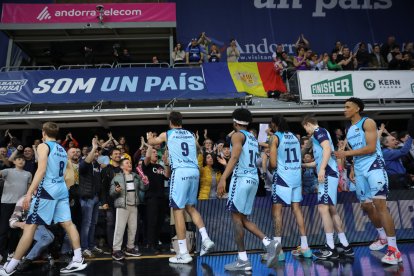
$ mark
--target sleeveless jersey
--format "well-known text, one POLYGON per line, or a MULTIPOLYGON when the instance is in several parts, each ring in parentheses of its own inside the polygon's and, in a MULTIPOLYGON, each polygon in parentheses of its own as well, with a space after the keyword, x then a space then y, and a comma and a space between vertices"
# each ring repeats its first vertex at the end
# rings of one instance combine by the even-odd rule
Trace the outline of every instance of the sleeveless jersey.
POLYGON ((196 142, 193 133, 187 130, 175 128, 167 131, 167 144, 169 156, 170 165, 172 169, 181 168, 194 168, 198 169, 198 163, 196 146, 196 142))
POLYGON ((287 186, 293 188, 301 186, 301 174, 302 170, 301 165, 301 154, 300 143, 296 136, 290 132, 276 132, 274 135, 278 137, 277 162, 277 170, 276 172, 279 179, 278 181, 278 185, 287 186))
POLYGON ((316 129, 315 130, 311 138, 313 143, 313 153, 314 157, 317 167, 317 171, 319 172, 323 159, 323 149, 321 145, 322 142, 327 141, 329 142, 330 147, 331 151, 331 155, 329 159, 328 163, 325 169, 325 175, 327 176, 338 177, 338 169, 336 161, 336 159, 333 154, 334 150, 332 140, 329 133, 326 129, 320 127, 316 129))
POLYGON ((245 130, 239 130, 245 136, 245 140, 242 146, 241 155, 240 153, 239 159, 233 171, 233 177, 247 177, 258 180, 258 174, 256 161, 259 154, 259 147, 258 142, 252 134, 245 130))
MULTIPOLYGON (((373 169, 379 169, 384 167, 384 161, 380 145, 379 139, 377 139, 376 144, 376 149, 375 153, 358 156, 353 156, 354 164, 354 169, 360 171, 367 172, 373 169)), ((363 117, 360 121, 353 125, 348 129, 347 135, 347 140, 352 150, 356 150, 364 147, 368 144, 366 142, 365 133, 363 127, 364 123, 368 117, 363 117)))
MULTIPOLYGON (((68 191, 64 179, 64 174, 66 170, 67 160, 67 154, 64 148, 60 145, 54 141, 49 141, 45 143, 49 146, 49 153, 47 162, 47 166, 45 175, 41 184, 43 189, 46 193, 50 195, 51 199, 60 199, 64 198, 68 196, 68 191)), ((43 194, 44 199, 46 198, 43 194)))

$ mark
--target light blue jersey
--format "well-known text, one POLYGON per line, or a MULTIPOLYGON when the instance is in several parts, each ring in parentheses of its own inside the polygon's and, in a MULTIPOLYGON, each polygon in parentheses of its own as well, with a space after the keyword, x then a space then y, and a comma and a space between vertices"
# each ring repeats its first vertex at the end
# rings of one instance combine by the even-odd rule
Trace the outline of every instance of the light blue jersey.
POLYGON ((26 224, 49 225, 52 223, 66 222, 71 220, 71 214, 69 204, 69 196, 67 187, 64 178, 67 162, 67 154, 63 147, 54 141, 49 141, 44 143, 49 147, 49 152, 45 176, 39 185, 35 196, 31 203, 26 224))
POLYGON ((193 133, 187 130, 179 128, 174 128, 167 131, 167 144, 169 156, 170 164, 172 169, 183 168, 194 168, 198 169, 198 162, 197 157, 196 142, 193 133))
POLYGON ((64 178, 64 174, 66 170, 67 160, 67 154, 64 148, 60 145, 54 141, 50 141, 46 142, 49 148, 49 153, 47 162, 47 166, 45 175, 41 184, 43 189, 54 199, 59 199, 67 197, 68 193, 64 178))
MULTIPOLYGON (((354 169, 359 171, 366 172, 375 169, 379 169, 384 167, 384 160, 382 155, 382 151, 380 145, 379 139, 377 139, 376 144, 376 149, 375 153, 358 156, 353 156, 354 162, 354 169)), ((352 150, 361 149, 367 145, 366 141, 365 134, 363 127, 364 123, 368 118, 363 116, 360 121, 353 125, 348 129, 347 136, 347 140, 352 150)))
MULTIPOLYGON (((388 191, 388 177, 385 168, 385 164, 380 146, 379 140, 377 138, 376 145, 376 151, 371 154, 367 154, 359 156, 354 156, 354 166, 356 185, 356 195, 361 202, 375 198, 386 198, 388 191)), ((361 149, 367 145, 365 134, 363 127, 364 123, 368 118, 363 116, 360 121, 350 127, 347 133, 347 139, 350 146, 353 150, 361 149)))
POLYGON ((259 147, 258 142, 252 134, 245 130, 240 130, 240 132, 245 135, 245 139, 239 159, 233 171, 233 177, 246 177, 258 180, 258 174, 256 162, 257 158, 259 154, 259 147))
POLYGON ((228 210, 246 215, 250 215, 253 209, 253 205, 259 182, 258 175, 257 165, 256 163, 259 152, 259 147, 258 142, 252 134, 245 130, 239 130, 245 137, 239 159, 234 169, 230 185, 229 194, 227 205, 228 210))
POLYGON ((336 161, 333 154, 334 150, 333 144, 329 133, 326 129, 318 127, 314 132, 311 138, 313 143, 313 152, 314 158, 317 166, 317 170, 319 173, 323 158, 323 149, 321 145, 323 141, 328 141, 330 146, 331 151, 331 155, 329 159, 328 163, 325 169, 325 176, 338 177, 338 167, 336 161))
POLYGON ((279 185, 293 188, 301 186, 301 174, 302 170, 301 165, 301 154, 300 143, 296 136, 290 132, 276 132, 275 134, 278 138, 277 161, 277 168, 275 176, 276 183, 275 184, 279 185))

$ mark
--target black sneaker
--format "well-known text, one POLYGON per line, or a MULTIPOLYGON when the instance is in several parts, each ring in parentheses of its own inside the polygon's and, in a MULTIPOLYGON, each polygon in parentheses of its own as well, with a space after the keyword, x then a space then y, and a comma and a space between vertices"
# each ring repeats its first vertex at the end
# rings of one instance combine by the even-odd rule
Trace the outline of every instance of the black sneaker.
POLYGON ((138 257, 142 255, 142 253, 138 250, 139 249, 135 247, 130 249, 128 248, 126 249, 125 254, 125 255, 134 257, 138 257))
POLYGON ((25 258, 27 259, 22 260, 18 265, 16 268, 16 271, 21 272, 27 271, 28 269, 31 265, 33 261, 29 259, 25 258))
POLYGON ((155 256, 161 254, 161 251, 159 250, 155 247, 149 247, 145 252, 144 251, 145 255, 155 256))
POLYGON ((313 253, 313 254, 316 258, 320 260, 337 259, 339 258, 339 255, 336 249, 332 249, 327 245, 325 245, 325 247, 313 253))
POLYGON ((125 257, 124 253, 120 250, 116 251, 115 250, 112 254, 112 258, 117 261, 123 260, 125 257))
POLYGON ((342 255, 349 257, 353 257, 354 256, 354 252, 352 247, 349 245, 346 247, 340 243, 336 245, 336 249, 339 254, 342 255))

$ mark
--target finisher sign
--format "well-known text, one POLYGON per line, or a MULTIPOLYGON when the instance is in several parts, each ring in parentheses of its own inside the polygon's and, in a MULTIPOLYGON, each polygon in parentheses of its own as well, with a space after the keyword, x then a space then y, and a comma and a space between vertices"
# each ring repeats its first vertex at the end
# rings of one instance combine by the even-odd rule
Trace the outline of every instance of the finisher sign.
POLYGON ((298 76, 300 88, 301 100, 343 100, 352 97, 358 97, 362 99, 414 99, 414 71, 344 71, 340 72, 324 71, 299 71, 298 76))

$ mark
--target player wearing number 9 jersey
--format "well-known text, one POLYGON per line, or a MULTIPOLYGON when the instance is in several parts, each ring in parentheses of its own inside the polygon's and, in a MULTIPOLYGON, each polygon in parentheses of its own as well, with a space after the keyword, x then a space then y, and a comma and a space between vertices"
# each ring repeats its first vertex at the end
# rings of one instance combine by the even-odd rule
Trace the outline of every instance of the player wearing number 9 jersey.
MULTIPOLYGON (((312 258, 312 253, 308 246, 304 220, 300 205, 302 198, 301 175, 302 171, 301 166, 301 156, 300 143, 296 136, 289 131, 288 124, 282 115, 273 115, 270 125, 275 134, 271 140, 270 160, 269 169, 275 169, 272 187, 272 199, 273 203, 272 210, 272 214, 275 230, 275 239, 281 243, 282 229, 282 204, 291 205, 301 236, 301 244, 297 249, 292 251, 292 255, 302 255, 308 258, 312 258)), ((285 258, 282 251, 279 256, 279 260, 283 261, 285 258)))
POLYGON ((197 202, 197 197, 199 182, 199 172, 197 159, 196 142, 194 134, 191 132, 182 128, 182 114, 174 111, 169 114, 169 122, 170 130, 162 133, 156 138, 151 132, 147 133, 148 144, 153 145, 158 145, 164 142, 167 143, 170 164, 172 171, 170 181, 170 207, 173 208, 173 212, 179 248, 176 256, 169 258, 170 263, 188 263, 192 261, 192 257, 189 254, 186 241, 186 230, 184 216, 184 208, 198 228, 202 238, 202 245, 200 253, 201 256, 211 251, 214 245, 208 235, 203 221, 199 213, 194 206, 197 202))

